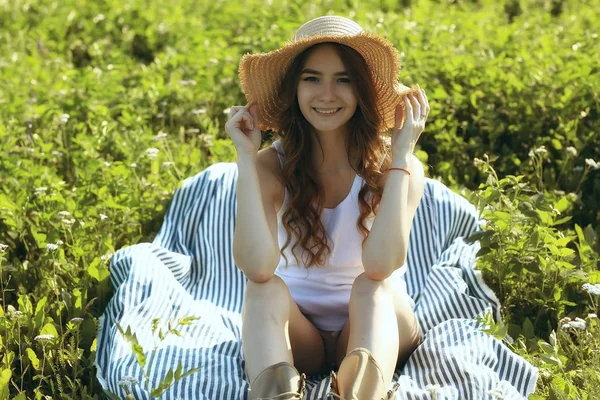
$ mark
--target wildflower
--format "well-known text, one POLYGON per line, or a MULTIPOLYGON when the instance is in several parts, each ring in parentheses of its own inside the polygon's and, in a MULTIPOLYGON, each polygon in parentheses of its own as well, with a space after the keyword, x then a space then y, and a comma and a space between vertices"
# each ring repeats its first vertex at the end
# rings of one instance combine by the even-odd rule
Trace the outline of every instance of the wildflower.
POLYGON ((46 250, 51 251, 56 251, 58 249, 58 245, 50 243, 46 245, 46 250))
POLYGON ((138 384, 138 380, 136 378, 128 376, 124 376, 121 380, 118 381, 118 385, 122 387, 128 386, 134 384, 138 384))
POLYGON ((545 146, 541 146, 538 148, 534 150, 535 154, 547 154, 548 152, 545 146))
POLYGON ((586 160, 585 158, 585 163, 593 169, 600 169, 600 162, 596 162, 595 160, 588 158, 586 160))
POLYGON ((200 140, 204 142, 204 144, 208 146, 212 146, 213 142, 213 140, 212 135, 208 134, 200 134, 198 137, 200 140))
POLYGON ((584 283, 586 284, 583 284, 582 289, 593 295, 600 296, 600 284, 595 284, 593 285, 588 283, 584 283))
POLYGON ((70 227, 75 223, 75 219, 65 219, 67 218, 61 220, 61 221, 66 227, 70 227))
POLYGON ((66 218, 70 216, 71 214, 67 211, 61 211, 56 214, 61 218, 66 218))
POLYGON ((111 260, 114 255, 113 253, 110 253, 106 255, 101 255, 101 257, 100 257, 102 261, 106 262, 111 260))
POLYGON ((9 313, 11 316, 16 317, 21 316, 23 313, 21 311, 15 310, 9 313))
POLYGON ((65 243, 61 240, 59 240, 56 242, 56 246, 57 244, 59 246, 64 244, 65 243))
POLYGON ((111 163, 107 161, 106 160, 103 164, 105 168, 106 167, 107 168, 111 166, 111 163))
POLYGON ((2 243, 0 243, 0 253, 4 253, 8 248, 8 245, 6 245, 2 243))
POLYGON ((576 156, 577 155, 577 151, 574 146, 570 146, 566 148, 566 152, 572 155, 572 156, 576 156))
POLYGON ((585 321, 586 320, 584 320, 580 318, 576 318, 576 319, 565 324, 561 326, 561 329, 566 330, 570 328, 577 329, 585 330, 587 325, 585 321))
POLYGON ((158 155, 159 151, 159 149, 155 148, 148 148, 146 151, 146 156, 147 154, 148 158, 153 159, 158 155))
POLYGON ((157 141, 163 138, 166 138, 168 136, 167 133, 163 132, 161 132, 154 137, 154 141, 157 141))
POLYGON ((39 335, 34 338, 35 341, 40 341, 51 340, 55 338, 55 336, 51 334, 41 334, 43 335, 39 335))
POLYGON ((190 112, 195 115, 201 114, 205 114, 206 112, 206 110, 204 109, 194 109, 190 112))
POLYGON ((39 195, 46 192, 47 191, 47 187, 39 187, 35 189, 35 194, 38 195, 39 195))
POLYGON ((108 218, 109 217, 104 214, 99 214, 99 216, 100 220, 104 220, 108 218))
POLYGON ((130 166, 130 168, 136 168, 137 166, 137 164, 135 163, 131 163, 130 166))
POLYGON ((168 168, 174 165, 174 162, 163 162, 162 165, 163 168, 168 168))
POLYGON ((66 114, 62 114, 59 118, 60 121, 63 125, 67 123, 70 117, 70 115, 65 113, 66 114))
POLYGON ((492 398, 497 399, 502 399, 504 398, 504 394, 502 390, 496 389, 494 389, 489 391, 486 393, 492 397, 492 398))
POLYGON ((595 313, 591 313, 589 314, 588 314, 587 318, 592 319, 597 319, 598 317, 595 313))

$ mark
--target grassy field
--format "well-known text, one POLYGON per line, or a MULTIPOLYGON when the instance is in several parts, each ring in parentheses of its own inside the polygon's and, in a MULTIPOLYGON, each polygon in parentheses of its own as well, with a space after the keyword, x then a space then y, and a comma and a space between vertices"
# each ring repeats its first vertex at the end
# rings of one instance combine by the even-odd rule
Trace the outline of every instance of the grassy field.
MULTIPOLYGON (((109 262, 116 249, 154 239, 170 200, 182 180, 219 161, 235 161, 235 151, 223 128, 228 107, 246 104, 237 76, 238 61, 244 53, 273 50, 291 38, 297 27, 308 19, 329 13, 353 18, 367 30, 384 35, 400 49, 403 69, 399 79, 408 86, 418 83, 427 90, 432 110, 417 156, 427 165, 427 172, 476 204, 486 224, 477 238, 482 246, 477 266, 502 302, 504 321, 488 321, 489 331, 541 370, 534 399, 594 399, 600 383, 600 269, 598 252, 600 248, 600 92, 600 1, 554 0, 436 0, 328 0, 315 4, 299 1, 154 0, 49 1, 0 0, 0 337, 0 400, 35 398, 94 399, 103 397, 93 367, 97 322, 111 296, 109 262)), ((271 140, 271 132, 265 132, 265 144, 271 140)))

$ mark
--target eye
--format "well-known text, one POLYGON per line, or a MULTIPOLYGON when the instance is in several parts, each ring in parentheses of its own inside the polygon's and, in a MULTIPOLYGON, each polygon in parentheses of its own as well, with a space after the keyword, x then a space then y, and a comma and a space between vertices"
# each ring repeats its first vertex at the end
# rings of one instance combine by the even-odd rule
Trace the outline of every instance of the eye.
POLYGON ((304 81, 309 81, 313 82, 317 81, 317 78, 315 77, 307 77, 302 80, 304 81))
POLYGON ((344 83, 350 83, 350 79, 346 78, 340 78, 339 80, 344 83))

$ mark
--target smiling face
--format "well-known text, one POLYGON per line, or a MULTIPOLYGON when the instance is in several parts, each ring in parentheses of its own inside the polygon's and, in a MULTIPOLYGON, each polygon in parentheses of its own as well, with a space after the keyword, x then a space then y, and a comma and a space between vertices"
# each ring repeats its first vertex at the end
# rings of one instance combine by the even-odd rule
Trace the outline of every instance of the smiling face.
POLYGON ((301 112, 308 122, 320 133, 345 133, 347 129, 347 123, 355 113, 358 102, 349 76, 341 59, 332 45, 327 44, 315 46, 303 66, 297 90, 297 99, 301 112))

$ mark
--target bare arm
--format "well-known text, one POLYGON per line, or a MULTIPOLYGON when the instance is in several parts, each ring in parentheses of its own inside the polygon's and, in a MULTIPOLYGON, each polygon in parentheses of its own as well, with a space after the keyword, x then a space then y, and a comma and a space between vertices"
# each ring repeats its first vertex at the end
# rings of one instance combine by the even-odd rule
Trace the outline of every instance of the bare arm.
POLYGON ((405 263, 407 256, 410 232, 414 216, 424 190, 424 175, 423 168, 420 162, 413 154, 415 146, 424 128, 429 111, 429 104, 424 91, 417 86, 418 94, 409 94, 405 97, 404 110, 399 104, 396 109, 396 125, 392 134, 392 168, 403 168, 409 170, 410 176, 406 171, 394 170, 388 171, 382 197, 377 214, 363 250, 362 260, 365 271, 370 278, 376 280, 384 280, 405 263))
POLYGON ((277 223, 273 193, 275 177, 262 160, 261 151, 255 161, 242 156, 238 156, 238 178, 236 190, 237 198, 237 209, 236 224, 234 233, 233 252, 235 263, 248 279, 257 282, 264 282, 270 279, 273 275, 280 258, 279 247, 277 235, 277 223))
POLYGON ((413 219, 424 190, 424 174, 423 167, 418 159, 414 156, 410 156, 403 159, 393 159, 392 167, 406 168, 411 172, 410 176, 403 171, 393 170, 388 173, 381 202, 370 233, 365 244, 362 259, 366 273, 371 279, 382 280, 390 276, 393 272, 404 264, 407 256, 410 232, 413 219))

